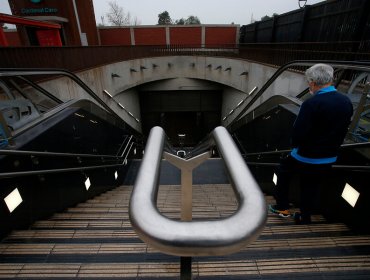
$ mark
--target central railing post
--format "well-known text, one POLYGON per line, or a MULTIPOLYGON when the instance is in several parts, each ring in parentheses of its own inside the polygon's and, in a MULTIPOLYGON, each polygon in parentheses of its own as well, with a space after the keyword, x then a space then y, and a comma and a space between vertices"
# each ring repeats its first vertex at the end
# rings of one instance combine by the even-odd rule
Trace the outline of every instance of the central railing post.
MULTIPOLYGON (((193 169, 197 167, 206 160, 211 157, 211 153, 207 152, 187 160, 166 152, 164 154, 164 158, 172 164, 177 167, 181 170, 181 221, 191 221, 192 219, 192 176, 193 169)), ((192 280, 192 257, 180 257, 180 280, 192 280)))
POLYGON ((191 221, 192 219, 192 170, 189 170, 185 168, 182 168, 181 171, 181 220, 184 221, 191 221))

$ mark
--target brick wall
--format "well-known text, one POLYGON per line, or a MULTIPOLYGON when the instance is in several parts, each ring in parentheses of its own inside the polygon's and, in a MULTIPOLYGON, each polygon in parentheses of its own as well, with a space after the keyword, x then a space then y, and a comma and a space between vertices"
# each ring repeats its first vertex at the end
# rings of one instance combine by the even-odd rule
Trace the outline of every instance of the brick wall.
POLYGON ((166 28, 164 27, 145 27, 141 28, 133 28, 134 30, 135 41, 135 45, 166 45, 166 28))
POLYGON ((198 26, 196 27, 178 27, 170 28, 170 44, 177 45, 191 45, 200 46, 202 40, 201 36, 202 28, 198 26))
POLYGON ((239 30, 239 25, 207 25, 185 26, 170 25, 168 26, 141 26, 119 27, 102 27, 98 29, 101 45, 167 45, 189 45, 193 46, 210 45, 234 45, 238 42, 239 30), (133 40, 131 40, 131 36, 133 36, 133 40))
POLYGON ((131 45, 130 33, 130 29, 128 28, 100 28, 99 31, 101 45, 131 45))
POLYGON ((234 27, 207 27, 206 29, 205 40, 205 44, 208 45, 218 45, 223 44, 227 45, 232 44, 236 44, 238 40, 237 39, 237 34, 238 36, 237 29, 234 27))

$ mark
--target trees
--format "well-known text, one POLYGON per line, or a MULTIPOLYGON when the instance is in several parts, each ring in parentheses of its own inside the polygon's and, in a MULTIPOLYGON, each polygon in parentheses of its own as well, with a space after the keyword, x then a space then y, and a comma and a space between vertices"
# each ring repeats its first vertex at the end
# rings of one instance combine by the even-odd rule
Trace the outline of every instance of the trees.
POLYGON ((173 21, 167 11, 165 11, 159 14, 158 15, 158 25, 169 25, 174 24, 179 25, 183 25, 202 24, 197 16, 190 15, 187 19, 183 18, 173 21))
POLYGON ((109 12, 106 15, 109 23, 115 26, 140 25, 140 21, 135 16, 133 20, 130 13, 131 12, 125 12, 123 8, 124 7, 119 6, 116 0, 112 1, 109 1, 108 4, 109 8, 109 12))
POLYGON ((166 11, 163 12, 159 14, 158 15, 158 25, 167 25, 172 24, 172 20, 168 12, 166 11))
POLYGON ((261 16, 261 21, 268 20, 276 16, 278 16, 278 14, 277 13, 273 13, 273 15, 272 16, 268 16, 266 15, 262 17, 261 16))
POLYGON ((185 21, 185 25, 199 24, 201 23, 198 17, 196 16, 190 15, 185 21))

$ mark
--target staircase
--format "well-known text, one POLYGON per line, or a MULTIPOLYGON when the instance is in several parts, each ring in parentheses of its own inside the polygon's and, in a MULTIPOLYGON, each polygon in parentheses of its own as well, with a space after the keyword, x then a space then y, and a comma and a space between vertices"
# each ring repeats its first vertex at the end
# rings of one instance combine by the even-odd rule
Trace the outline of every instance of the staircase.
MULTIPOLYGON (((139 239, 131 227, 128 215, 128 207, 132 186, 121 186, 60 213, 56 213, 49 219, 36 222, 28 230, 15 230, 0 243, 0 278, 35 279, 72 279, 79 278, 102 279, 179 279, 180 269, 180 261, 178 257, 163 254, 149 247, 139 239)), ((370 279, 370 236, 357 234, 342 223, 327 223, 321 215, 313 216, 313 223, 309 225, 295 225, 292 219, 284 219, 274 216, 269 216, 266 226, 258 240, 240 252, 222 257, 194 257, 192 265, 193 279, 370 279)), ((212 218, 217 219, 231 215, 237 207, 232 188, 226 184, 211 185, 211 184, 193 186, 193 219, 212 218)), ((158 197, 158 206, 163 215, 180 220, 180 186, 161 185, 158 197)), ((266 196, 267 203, 273 203, 273 197, 266 196)))

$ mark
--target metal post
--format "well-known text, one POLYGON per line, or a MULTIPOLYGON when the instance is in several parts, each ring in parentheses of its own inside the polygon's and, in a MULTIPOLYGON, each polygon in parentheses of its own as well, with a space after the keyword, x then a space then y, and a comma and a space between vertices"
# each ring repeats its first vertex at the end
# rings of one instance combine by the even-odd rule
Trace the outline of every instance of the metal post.
POLYGON ((190 159, 184 159, 172 154, 165 152, 163 157, 167 160, 172 164, 177 167, 181 170, 181 189, 182 187, 181 194, 182 194, 181 201, 181 221, 192 221, 192 172, 194 168, 195 168, 206 160, 211 157, 211 152, 206 152, 190 159))
POLYGON ((191 280, 192 278, 192 257, 180 257, 180 279, 183 280, 191 280))
MULTIPOLYGON (((171 154, 164 152, 164 158, 177 167, 181 170, 181 221, 192 221, 192 173, 193 169, 202 163, 206 160, 211 157, 211 152, 207 152, 199 155, 193 158, 187 160, 171 154)), ((180 257, 180 280, 192 280, 192 257, 180 257)))
POLYGON ((181 169, 181 220, 184 221, 191 221, 192 219, 192 170, 187 169, 183 168, 185 169, 181 169))

